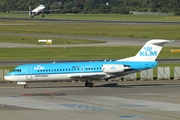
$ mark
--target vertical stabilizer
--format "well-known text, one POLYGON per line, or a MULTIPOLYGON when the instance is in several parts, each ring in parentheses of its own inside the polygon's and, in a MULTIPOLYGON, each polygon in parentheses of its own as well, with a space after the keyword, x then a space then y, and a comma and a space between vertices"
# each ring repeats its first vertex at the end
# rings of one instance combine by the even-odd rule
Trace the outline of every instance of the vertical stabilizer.
POLYGON ((154 39, 149 41, 148 41, 135 56, 123 59, 117 60, 120 61, 155 61, 159 54, 164 44, 166 43, 173 42, 169 40, 155 39, 154 39))

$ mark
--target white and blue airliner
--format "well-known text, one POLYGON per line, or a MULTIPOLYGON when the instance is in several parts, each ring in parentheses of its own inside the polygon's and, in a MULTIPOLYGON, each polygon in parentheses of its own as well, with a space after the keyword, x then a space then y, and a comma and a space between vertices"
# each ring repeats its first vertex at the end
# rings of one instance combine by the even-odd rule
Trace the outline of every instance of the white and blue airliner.
POLYGON ((166 43, 173 42, 169 40, 154 39, 147 42, 135 56, 117 60, 110 61, 78 62, 65 62, 53 63, 31 64, 26 64, 18 66, 12 71, 10 73, 6 74, 4 78, 9 81, 16 81, 18 85, 19 84, 23 84, 25 89, 26 88, 28 87, 26 83, 26 82, 47 81, 57 81, 76 80, 82 80, 86 81, 85 86, 89 87, 93 87, 93 83, 92 80, 100 80, 104 79, 107 80, 111 78, 115 78, 121 76, 144 70, 153 68, 157 66, 157 62, 155 61, 163 46, 166 43))

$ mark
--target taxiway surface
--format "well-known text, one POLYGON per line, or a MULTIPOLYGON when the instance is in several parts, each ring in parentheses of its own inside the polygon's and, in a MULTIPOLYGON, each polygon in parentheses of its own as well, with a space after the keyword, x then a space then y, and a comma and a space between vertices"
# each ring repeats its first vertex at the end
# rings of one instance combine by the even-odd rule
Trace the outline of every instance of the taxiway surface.
MULTIPOLYGON (((40 34, 36 34, 18 33, 8 33, 0 32, 0 35, 4 36, 26 36, 40 37, 44 36, 43 37, 51 39, 56 38, 62 38, 79 39, 97 40, 107 41, 105 42, 107 43, 90 44, 62 44, 54 45, 56 44, 48 45, 36 45, 28 44, 10 43, 0 42, 0 48, 12 48, 35 47, 78 47, 95 46, 142 46, 150 39, 146 39, 130 38, 121 38, 103 37, 99 37, 85 36, 81 36, 63 35, 56 35, 40 34)), ((180 42, 177 40, 175 41, 165 45, 166 46, 170 46, 175 47, 180 46, 180 42)))
POLYGON ((49 120, 63 119, 70 120, 110 120, 124 120, 128 119, 137 120, 180 120, 180 94, 179 96, 180 80, 171 80, 167 81, 165 80, 163 81, 127 81, 95 82, 95 87, 89 88, 84 87, 84 83, 82 82, 70 83, 72 82, 54 82, 30 84, 28 89, 25 89, 21 86, 19 86, 14 83, 1 83, 0 86, 0 113, 1 119, 6 120, 33 120, 40 120, 38 119, 49 120))

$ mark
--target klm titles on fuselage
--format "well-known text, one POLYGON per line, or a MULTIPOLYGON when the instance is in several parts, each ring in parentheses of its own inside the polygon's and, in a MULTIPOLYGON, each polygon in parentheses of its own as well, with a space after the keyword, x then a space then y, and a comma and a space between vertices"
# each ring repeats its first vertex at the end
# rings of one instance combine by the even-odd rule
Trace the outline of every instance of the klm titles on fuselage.
POLYGON ((140 51, 140 56, 157 56, 157 51, 152 51, 152 47, 146 46, 148 47, 144 47, 144 50, 146 51, 140 51))

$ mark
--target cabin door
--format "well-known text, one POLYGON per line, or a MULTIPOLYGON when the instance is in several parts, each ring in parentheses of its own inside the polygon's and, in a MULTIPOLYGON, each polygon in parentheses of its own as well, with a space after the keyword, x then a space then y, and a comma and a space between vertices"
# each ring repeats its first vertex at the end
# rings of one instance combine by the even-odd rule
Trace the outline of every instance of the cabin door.
POLYGON ((26 67, 26 78, 27 80, 31 80, 32 78, 32 68, 33 67, 30 66, 26 67))
POLYGON ((83 66, 80 68, 82 73, 83 71, 84 73, 84 67, 83 66))

